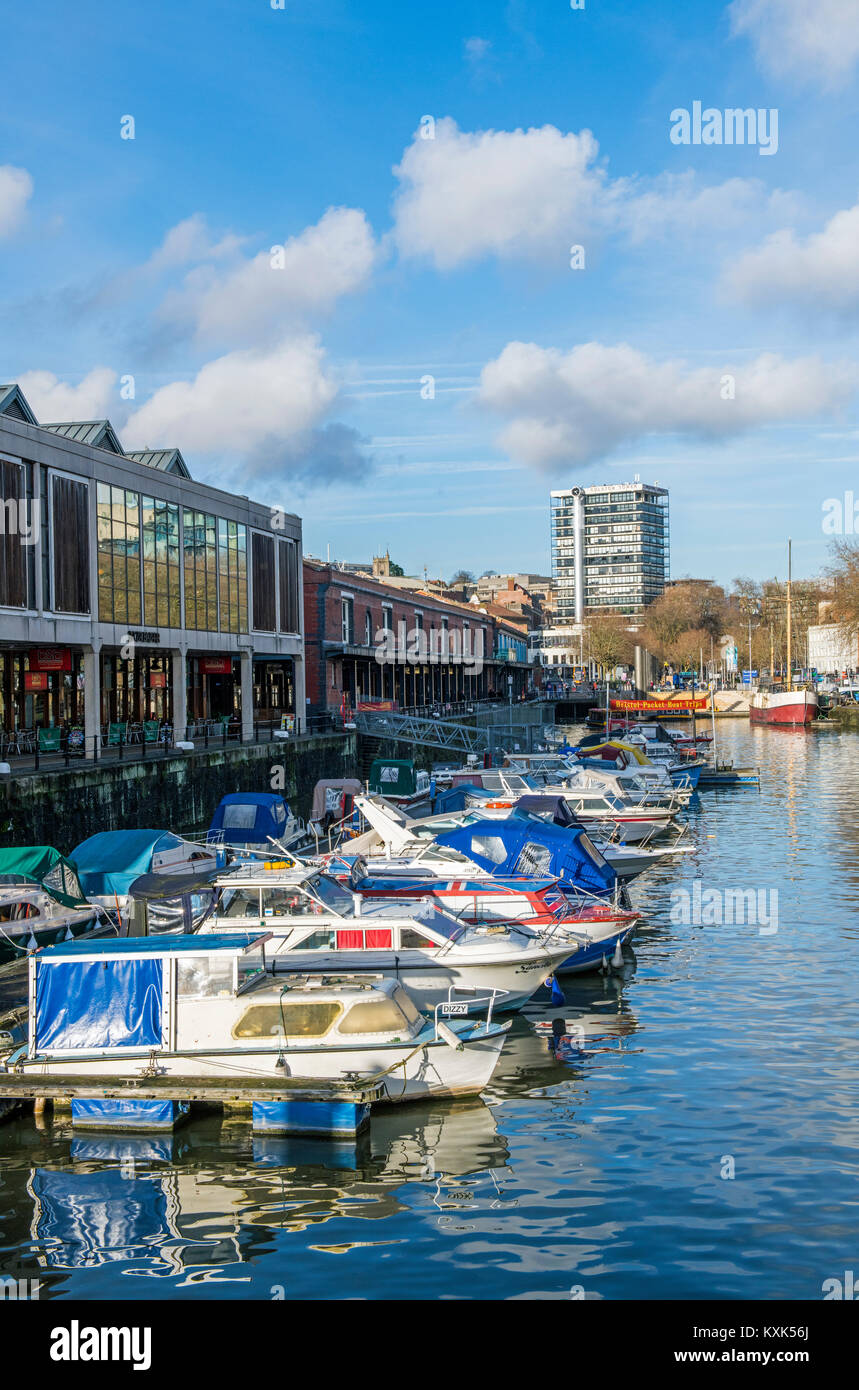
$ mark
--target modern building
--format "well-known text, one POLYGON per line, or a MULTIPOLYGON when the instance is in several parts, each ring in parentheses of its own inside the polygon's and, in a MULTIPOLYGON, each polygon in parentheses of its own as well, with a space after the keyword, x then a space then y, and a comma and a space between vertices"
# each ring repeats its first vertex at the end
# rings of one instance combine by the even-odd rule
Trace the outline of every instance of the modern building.
POLYGON ((809 625, 808 632, 808 665, 823 675, 835 675, 845 677, 854 673, 859 667, 859 639, 856 634, 849 636, 840 624, 809 625))
POLYGON ((635 618, 662 593, 670 572, 669 514, 668 491, 656 485, 643 484, 637 479, 632 483, 575 487, 551 492, 552 577, 555 589, 557 626, 582 622, 587 614, 610 610, 635 618))
POLYGON ((85 733, 88 754, 107 725, 171 724, 176 739, 197 721, 231 717, 246 740, 253 736, 254 722, 304 715, 302 532, 299 517, 192 480, 178 448, 126 453, 108 420, 40 424, 18 386, 0 386, 0 727, 10 731, 64 726, 85 733))
POLYGON ((451 603, 423 590, 405 589, 398 583, 305 557, 304 586, 308 708, 313 715, 327 713, 336 720, 348 711, 390 702, 400 710, 467 701, 509 697, 508 676, 512 676, 514 699, 532 686, 533 669, 527 660, 527 644, 510 624, 499 640, 495 620, 473 603, 451 603))

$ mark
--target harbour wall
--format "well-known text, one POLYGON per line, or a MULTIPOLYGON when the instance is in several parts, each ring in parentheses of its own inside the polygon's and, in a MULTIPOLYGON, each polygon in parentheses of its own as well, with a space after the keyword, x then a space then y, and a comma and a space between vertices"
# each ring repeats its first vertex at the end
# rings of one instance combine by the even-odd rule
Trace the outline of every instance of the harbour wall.
POLYGON ((241 745, 155 759, 97 764, 0 779, 0 847, 47 844, 67 853, 84 839, 99 831, 140 828, 163 828, 185 833, 204 832, 221 797, 231 792, 279 790, 297 815, 308 818, 315 783, 321 779, 356 775, 356 735, 347 733, 303 736, 294 740, 241 745))

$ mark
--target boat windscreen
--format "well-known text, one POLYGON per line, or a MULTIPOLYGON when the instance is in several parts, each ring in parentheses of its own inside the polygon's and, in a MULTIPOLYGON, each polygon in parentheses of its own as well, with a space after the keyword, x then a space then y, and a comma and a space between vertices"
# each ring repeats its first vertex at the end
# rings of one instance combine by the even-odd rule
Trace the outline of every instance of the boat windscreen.
POLYGON ((434 904, 421 902, 413 908, 410 915, 424 926, 444 937, 454 941, 463 931, 463 925, 449 914, 438 909, 434 904))
POLYGON ((582 832, 579 837, 579 845, 592 863, 601 868, 607 868, 607 862, 598 850, 586 832, 582 832))
POLYGON ((351 915, 354 906, 351 893, 334 879, 324 874, 319 874, 306 881, 303 885, 307 893, 319 901, 327 908, 341 915, 351 915))

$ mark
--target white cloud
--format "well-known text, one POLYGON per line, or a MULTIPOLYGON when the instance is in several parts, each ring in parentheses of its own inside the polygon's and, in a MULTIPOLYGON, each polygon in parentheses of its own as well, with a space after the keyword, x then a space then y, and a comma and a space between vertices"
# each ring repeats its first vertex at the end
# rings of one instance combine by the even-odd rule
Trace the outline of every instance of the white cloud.
POLYGON ((32 178, 26 170, 10 165, 1 165, 0 170, 0 236, 11 234, 20 224, 34 187, 32 178))
MULTIPOLYGON (((373 233, 364 213, 358 209, 332 208, 316 223, 282 244, 282 252, 273 258, 272 248, 220 270, 210 265, 198 266, 187 276, 183 288, 168 295, 161 308, 162 318, 193 330, 199 341, 210 343, 245 343, 276 342, 286 330, 313 314, 329 311, 341 296, 359 290, 368 280, 377 256, 373 233)), ((199 229, 188 225, 184 237, 191 242, 199 234, 199 229)))
POLYGON ((570 247, 616 232, 635 243, 665 235, 692 234, 706 230, 710 239, 752 224, 758 234, 793 209, 793 200, 778 192, 771 194, 761 180, 734 178, 710 187, 699 187, 694 172, 651 179, 610 178, 598 159, 599 147, 590 131, 564 134, 554 126, 511 131, 461 132, 451 118, 436 121, 433 139, 424 139, 419 130, 394 171, 401 183, 394 204, 394 239, 402 255, 426 258, 445 271, 490 255, 505 259, 533 259, 566 266, 570 247))
POLYGON ((827 86, 837 86, 846 81, 859 57, 859 6, 854 0, 777 0, 735 0, 729 8, 733 33, 748 35, 753 42, 759 62, 768 71, 778 76, 787 75, 820 82, 827 86))
POLYGON ((394 171, 402 184, 395 203, 395 240, 403 255, 428 257, 439 269, 449 269, 490 253, 503 257, 534 256, 554 247, 559 254, 593 225, 597 209, 605 197, 605 174, 594 166, 599 147, 590 132, 563 134, 554 127, 511 131, 460 132, 454 120, 445 117, 435 124, 435 139, 422 139, 419 132, 394 171))
POLYGON ((718 439, 760 426, 806 418, 844 405, 859 383, 859 370, 852 366, 826 364, 814 357, 789 361, 769 353, 739 367, 689 369, 682 361, 657 361, 626 345, 606 346, 592 341, 567 352, 514 341, 484 368, 478 400, 482 406, 510 420, 499 441, 512 456, 544 470, 590 464, 623 446, 633 444, 653 434, 678 434, 718 439), (735 380, 735 399, 723 398, 723 378, 730 374, 735 380))
POLYGON ((187 454, 232 455, 234 464, 244 460, 251 474, 289 473, 322 482, 356 470, 362 461, 357 447, 361 441, 353 429, 328 419, 339 397, 339 384, 326 368, 324 351, 314 335, 294 337, 270 349, 235 350, 204 365, 192 381, 178 381, 161 388, 132 415, 122 432, 125 443, 136 448, 155 447, 178 443, 187 454))
POLYGON ((93 368, 76 387, 61 380, 50 371, 38 370, 22 373, 17 379, 22 391, 32 408, 38 420, 47 423, 101 419, 109 417, 111 406, 116 403, 115 386, 118 374, 106 367, 93 368))
POLYGON ((218 239, 213 236, 203 214, 195 213, 169 229, 160 245, 141 269, 157 273, 194 262, 221 259, 239 250, 245 239, 229 234, 218 239))
POLYGON ((726 273, 726 281, 730 289, 747 303, 760 306, 785 305, 817 311, 821 309, 833 311, 839 315, 855 314, 859 307, 859 206, 859 202, 851 208, 837 212, 820 231, 802 240, 789 228, 772 235, 760 246, 742 255, 735 266, 726 273))

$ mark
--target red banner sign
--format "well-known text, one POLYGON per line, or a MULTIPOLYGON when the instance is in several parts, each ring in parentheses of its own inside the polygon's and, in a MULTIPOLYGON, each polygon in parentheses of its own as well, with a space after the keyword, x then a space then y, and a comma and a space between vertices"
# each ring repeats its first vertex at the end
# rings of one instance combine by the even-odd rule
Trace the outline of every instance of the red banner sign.
POLYGON ((232 674, 232 658, 202 657, 199 660, 199 670, 201 674, 208 675, 228 675, 232 674))
POLYGON ((160 671, 151 671, 149 679, 149 685, 151 689, 162 688, 166 688, 166 672, 160 671))
POLYGON ((29 653, 29 667, 31 671, 39 672, 58 671, 71 671, 71 654, 69 649, 54 647, 42 647, 33 649, 29 653))
POLYGON ((48 689, 48 673, 25 673, 25 674, 25 691, 44 691, 48 689))
POLYGON ((396 712, 398 709, 398 702, 393 700, 359 701, 355 705, 356 711, 379 712, 396 712))
POLYGON ((610 699, 610 710, 625 712, 656 712, 667 713, 679 710, 705 710, 709 708, 709 698, 705 696, 696 698, 683 698, 664 700, 632 700, 610 699))

